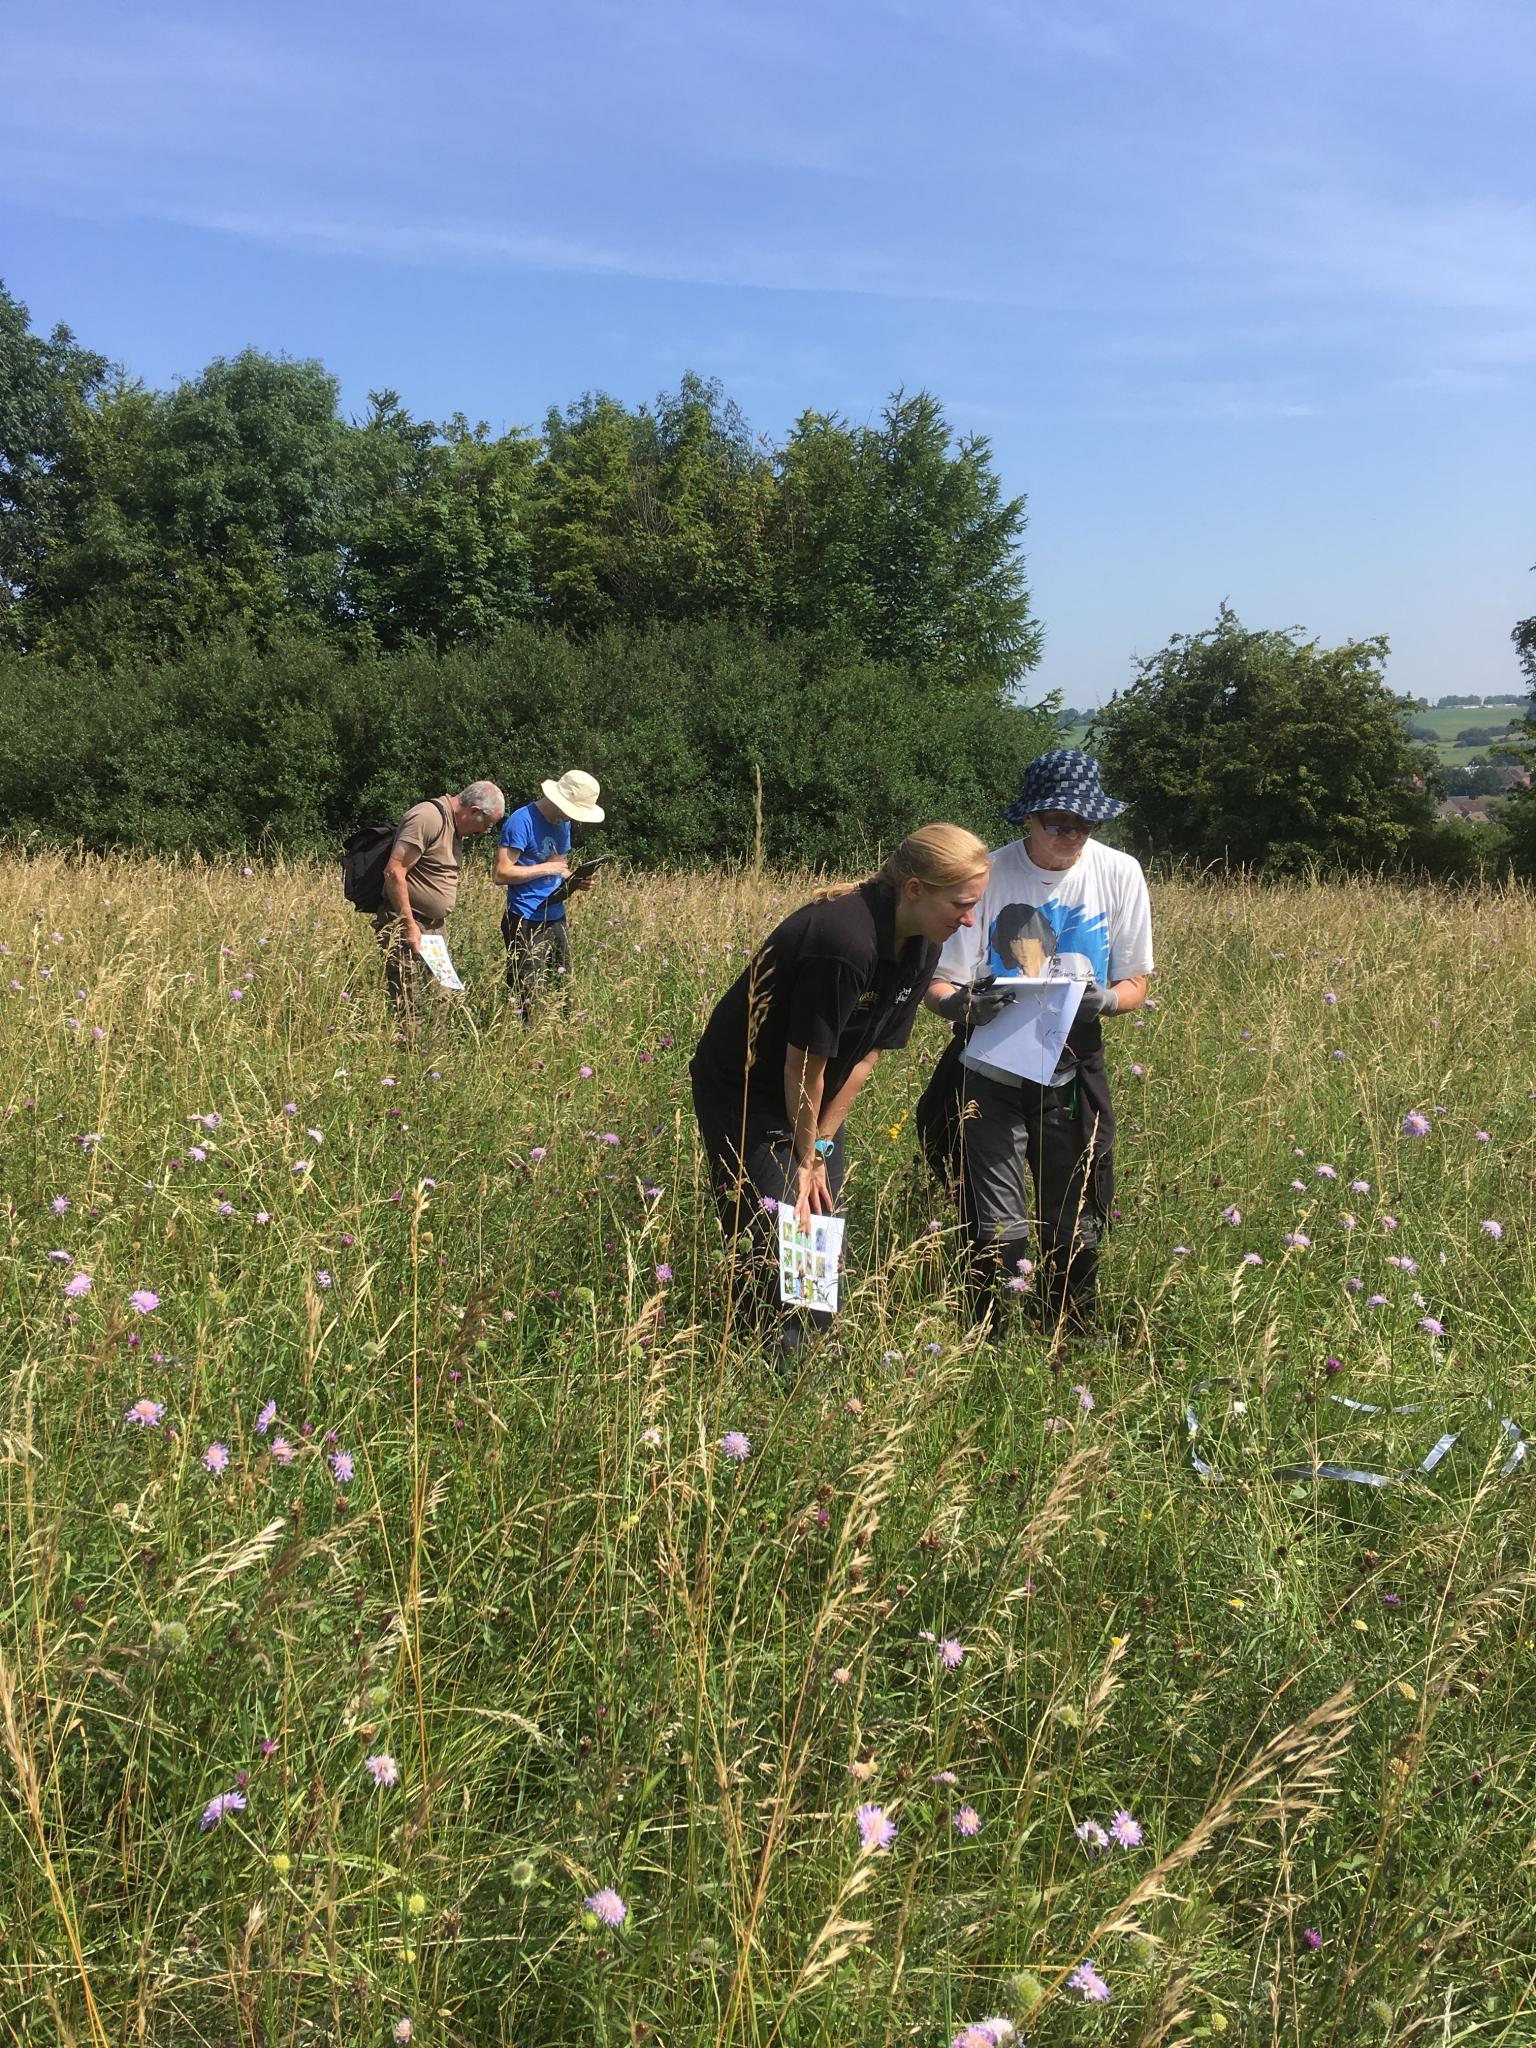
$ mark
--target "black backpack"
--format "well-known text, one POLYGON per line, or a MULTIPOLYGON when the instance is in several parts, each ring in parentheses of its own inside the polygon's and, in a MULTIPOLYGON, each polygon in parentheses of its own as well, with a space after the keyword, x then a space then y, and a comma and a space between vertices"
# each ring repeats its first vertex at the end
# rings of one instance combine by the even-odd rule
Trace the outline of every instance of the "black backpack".
MULTIPOLYGON (((369 823, 359 827, 345 843, 341 865, 344 898, 360 913, 375 914, 386 907, 384 892, 384 875, 399 828, 398 823, 369 823)), ((446 808, 440 800, 435 801, 446 822, 450 822, 446 808)))

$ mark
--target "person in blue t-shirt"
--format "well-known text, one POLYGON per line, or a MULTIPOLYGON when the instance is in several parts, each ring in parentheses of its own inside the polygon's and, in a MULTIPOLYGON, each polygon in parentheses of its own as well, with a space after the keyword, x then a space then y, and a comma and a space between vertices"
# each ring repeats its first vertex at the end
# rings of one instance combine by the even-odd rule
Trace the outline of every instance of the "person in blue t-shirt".
POLYGON ((539 798, 508 815, 502 828, 493 877, 508 893, 501 929, 507 948, 506 978, 510 996, 525 1017, 542 982, 569 972, 570 952, 566 912, 568 896, 588 888, 592 878, 563 889, 569 881, 572 822, 601 823, 606 815, 597 801, 601 790, 595 778, 580 770, 569 770, 557 780, 543 780, 539 798))

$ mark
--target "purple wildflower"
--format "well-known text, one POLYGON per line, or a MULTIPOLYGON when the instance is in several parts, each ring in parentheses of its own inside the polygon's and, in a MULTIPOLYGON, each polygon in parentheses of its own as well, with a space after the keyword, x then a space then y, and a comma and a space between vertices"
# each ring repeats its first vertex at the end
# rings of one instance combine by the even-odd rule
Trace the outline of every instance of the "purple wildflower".
POLYGON ((1499 1221, 1492 1219, 1484 1219, 1480 1225, 1482 1232, 1497 1242, 1503 1235, 1503 1226, 1499 1221))
POLYGON ((961 1806, 952 1817, 952 1826, 962 1837, 971 1838, 979 1833, 981 1825, 980 1816, 974 1807, 967 1804, 961 1806))
POLYGON ((628 1909, 626 1903, 612 1887, 605 1887, 584 1899, 584 1909, 603 1925, 613 1929, 621 1927, 627 1916, 628 1909))
POLYGON ((1255 1252, 1251 1251, 1244 1255, 1240 1263, 1246 1266, 1262 1267, 1264 1262, 1261 1256, 1255 1252))
POLYGON ((202 1814, 200 1824, 201 1831, 206 1833, 225 1819, 230 1813, 245 1810, 247 1803, 244 1793, 236 1788, 217 1795, 209 1801, 202 1814))
POLYGON ((1306 1249, 1311 1247, 1311 1239, 1302 1232, 1285 1233, 1282 1238, 1282 1245, 1290 1249, 1306 1249))
POLYGON ((1404 1118, 1401 1127, 1403 1134, 1415 1138, 1420 1138, 1428 1135, 1431 1127, 1428 1118, 1418 1111, 1408 1113, 1404 1118))
POLYGON ((1335 1168, 1329 1164, 1318 1164, 1314 1170, 1316 1178, 1332 1181, 1337 1180, 1338 1176, 1335 1168))
POLYGON ((955 1669, 963 1664, 966 1653, 962 1644, 956 1639, 944 1639, 937 1645, 939 1662, 945 1669, 955 1669))
POLYGON ((1117 1810, 1110 1825, 1109 1833, 1120 1846, 1129 1849, 1140 1845, 1143 1838, 1142 1827, 1127 1810, 1117 1810))
POLYGON ((1234 1228, 1241 1225, 1243 1218, 1241 1210, 1234 1205, 1230 1205, 1221 1211, 1223 1221, 1234 1228))
POLYGON ((1089 1962, 1085 1962, 1070 1974, 1066 1980, 1069 1987, 1078 1991, 1086 2002, 1108 2002, 1111 1995, 1108 1984, 1089 1962))
POLYGON ((858 1807, 856 1819, 861 1838, 862 1852, 871 1853, 887 1849, 894 1840, 897 1832, 895 1825, 887 1817, 882 1807, 877 1804, 865 1804, 858 1807))
POLYGON ((390 1788, 398 1782, 400 1773, 397 1761, 388 1753, 382 1752, 365 1757, 365 1766, 377 1788, 390 1788))
POLYGON ((140 1397, 126 1411, 125 1420, 142 1428, 157 1428, 164 1414, 164 1404, 156 1402, 146 1397, 140 1397))
POLYGON ((221 1475, 227 1468, 229 1463, 229 1450, 222 1442, 215 1441, 209 1445, 203 1454, 202 1461, 206 1469, 215 1476, 221 1475))
POLYGON ((719 1448, 727 1458, 737 1462, 744 1462, 750 1456, 751 1448, 750 1440, 744 1432, 734 1430, 726 1433, 720 1441, 719 1448))
POLYGON ((1364 1290, 1364 1280, 1356 1276, 1347 1276, 1344 1282, 1345 1290, 1352 1294, 1357 1294, 1364 1290))
POLYGON ((53 1198, 50 1206, 53 1214, 57 1216, 61 1216, 69 1211, 71 1206, 70 1199, 66 1196, 60 1195, 53 1198))
POLYGON ((657 1281, 662 1284, 666 1284, 672 1280, 673 1274, 670 1264, 660 1263, 655 1266, 655 1276, 657 1281))
POLYGON ((1076 1838, 1091 1852, 1097 1852, 1108 1846, 1109 1836, 1099 1823, 1089 1818, 1078 1824, 1075 1829, 1076 1838))
POLYGON ((130 1307, 142 1315, 152 1313, 159 1305, 159 1295, 150 1289, 138 1289, 131 1293, 128 1299, 130 1307))
POLYGON ((1419 1320, 1419 1327, 1432 1337, 1439 1338, 1445 1335, 1444 1323, 1434 1316, 1425 1316, 1419 1320))
POLYGON ((276 1418, 277 1410, 275 1400, 270 1400, 260 1409, 254 1425, 256 1435, 265 1436, 276 1418))
POLYGON ((1305 1947, 1311 1951, 1319 1950, 1323 1944, 1323 1939, 1318 1929, 1310 1927, 1303 1930, 1302 1939, 1305 1947))
POLYGON ((351 1482, 354 1474, 353 1460, 351 1454, 344 1450, 338 1450, 329 1460, 336 1482, 343 1485, 351 1482))
POLYGON ((330 1289, 333 1284, 333 1277, 330 1271, 326 1269, 317 1269, 314 1276, 316 1287, 322 1291, 330 1289))
POLYGON ((270 1447, 270 1453, 274 1462, 281 1466, 290 1466, 294 1461, 297 1454, 291 1443, 284 1437, 280 1435, 273 1438, 270 1447))
POLYGON ((63 1290, 66 1297, 79 1298, 89 1293, 93 1286, 93 1279, 88 1273, 81 1272, 73 1275, 66 1283, 63 1290))

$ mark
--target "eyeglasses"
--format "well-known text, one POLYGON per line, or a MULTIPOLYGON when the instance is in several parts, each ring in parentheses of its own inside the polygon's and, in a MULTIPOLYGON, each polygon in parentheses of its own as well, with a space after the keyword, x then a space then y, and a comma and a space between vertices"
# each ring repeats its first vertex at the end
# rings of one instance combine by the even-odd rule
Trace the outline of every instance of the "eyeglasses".
POLYGON ((1095 824, 1072 814, 1058 812, 1036 813, 1039 823, 1045 832, 1054 837, 1090 837, 1095 829, 1095 824))

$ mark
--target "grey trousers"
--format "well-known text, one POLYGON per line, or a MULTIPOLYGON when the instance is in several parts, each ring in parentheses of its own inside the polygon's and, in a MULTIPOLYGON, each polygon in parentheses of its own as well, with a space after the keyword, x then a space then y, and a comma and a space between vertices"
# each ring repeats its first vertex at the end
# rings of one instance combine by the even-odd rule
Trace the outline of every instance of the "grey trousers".
POLYGON ((996 1283, 1014 1278, 1020 1258, 1038 1258, 1038 1303, 1047 1321, 1090 1320, 1095 1303, 1100 1245, 1112 1211, 1114 1115, 1101 1051, 1083 1057, 1073 1078, 1062 1086, 1043 1087, 1028 1082, 1004 1083, 963 1067, 956 1039, 942 1057, 917 1108, 918 1137, 931 1168, 958 1196, 971 1245, 973 1305, 978 1315, 990 1312, 996 1283))
POLYGON ((568 976, 571 958, 567 919, 529 920, 505 911, 500 928, 507 948, 506 979, 510 994, 526 1016, 534 998, 551 984, 568 976))

